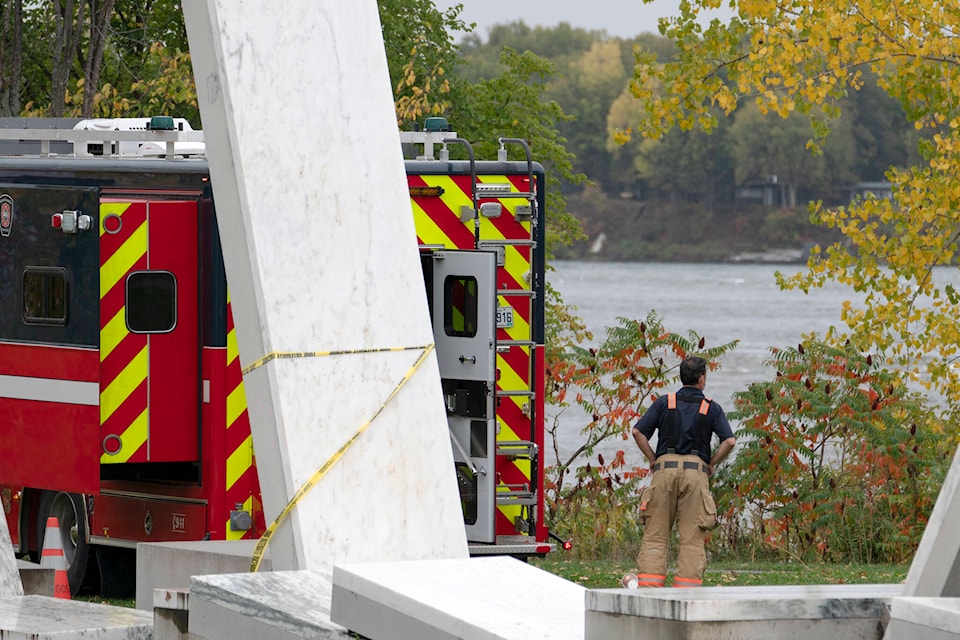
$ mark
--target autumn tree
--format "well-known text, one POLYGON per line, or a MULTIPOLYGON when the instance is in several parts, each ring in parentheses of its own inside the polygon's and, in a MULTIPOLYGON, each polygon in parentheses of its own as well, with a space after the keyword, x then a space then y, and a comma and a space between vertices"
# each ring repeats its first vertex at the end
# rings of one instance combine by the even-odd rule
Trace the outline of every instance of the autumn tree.
POLYGON ((627 73, 622 61, 620 44, 613 40, 595 40, 589 49, 568 62, 563 73, 552 79, 546 89, 545 95, 563 105, 572 114, 576 114, 576 120, 558 123, 559 132, 577 149, 578 164, 593 180, 609 191, 617 191, 617 176, 611 173, 611 157, 606 148, 607 117, 613 102, 622 91, 626 83, 627 73))
POLYGON ((921 537, 949 460, 930 423, 934 418, 925 399, 885 368, 881 358, 860 352, 851 342, 833 346, 809 335, 796 347, 772 347, 769 365, 776 370, 769 381, 758 381, 735 395, 737 411, 730 414, 742 424, 736 456, 715 479, 726 488, 717 494, 723 524, 714 541, 717 546, 736 555, 808 560, 819 558, 841 562, 903 562, 912 554, 921 537))
POLYGON ((23 5, 21 0, 10 0, 4 2, 0 16, 0 115, 8 117, 18 115, 20 107, 20 101, 22 86, 21 78, 23 59, 23 5))
POLYGON ((929 0, 906 4, 872 0, 814 1, 732 0, 736 14, 726 25, 716 20, 704 27, 696 21, 700 13, 717 5, 714 0, 683 1, 679 16, 661 22, 661 33, 676 43, 676 57, 662 62, 651 52, 639 52, 632 89, 646 111, 631 133, 656 138, 672 127, 713 129, 717 123, 716 106, 729 116, 748 100, 762 113, 785 118, 800 112, 811 119, 810 153, 819 153, 832 122, 841 114, 844 98, 872 82, 898 102, 920 135, 920 162, 914 167, 891 167, 886 174, 894 189, 894 200, 870 199, 835 209, 811 205, 815 221, 844 232, 846 241, 812 253, 806 273, 783 279, 783 286, 808 289, 832 279, 851 286, 863 299, 844 308, 842 316, 858 348, 886 353, 888 360, 918 382, 943 393, 953 414, 960 414, 960 366, 960 290, 934 277, 937 266, 955 265, 960 235, 960 48, 956 35, 960 29, 960 15, 953 1, 929 0))
POLYGON ((81 78, 82 97, 79 110, 81 115, 88 116, 92 114, 96 92, 100 85, 100 76, 106 44, 110 33, 110 21, 112 17, 114 0, 56 0, 41 5, 41 11, 37 16, 42 20, 48 20, 52 27, 52 54, 49 116, 61 117, 67 114, 69 85, 71 79, 81 78))
POLYGON ((452 33, 473 28, 459 17, 463 6, 458 5, 443 11, 438 10, 431 0, 377 0, 390 74, 391 84, 394 90, 398 122, 401 126, 417 122, 427 116, 441 115, 450 104, 449 74, 459 61, 452 33))

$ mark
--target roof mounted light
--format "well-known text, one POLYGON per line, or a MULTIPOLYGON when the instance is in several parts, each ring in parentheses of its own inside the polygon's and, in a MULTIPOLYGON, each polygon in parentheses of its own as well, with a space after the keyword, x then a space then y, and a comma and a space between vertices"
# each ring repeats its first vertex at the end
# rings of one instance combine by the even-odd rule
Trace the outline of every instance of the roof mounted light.
POLYGON ((152 116, 148 125, 148 129, 153 130, 173 130, 175 129, 173 116, 152 116))
POLYGON ((447 119, 442 117, 427 117, 424 122, 424 130, 427 132, 442 132, 449 131, 449 127, 447 119))

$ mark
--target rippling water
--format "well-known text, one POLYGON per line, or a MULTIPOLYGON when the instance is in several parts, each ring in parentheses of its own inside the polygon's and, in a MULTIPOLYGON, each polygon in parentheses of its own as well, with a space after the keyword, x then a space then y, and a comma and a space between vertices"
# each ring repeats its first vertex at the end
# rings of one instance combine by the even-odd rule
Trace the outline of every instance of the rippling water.
MULTIPOLYGON (((840 312, 843 301, 850 298, 850 290, 836 285, 809 293, 779 291, 773 275, 778 269, 790 275, 800 270, 803 265, 732 264, 614 263, 555 261, 547 279, 562 295, 565 302, 575 306, 599 344, 605 327, 614 326, 618 316, 641 320, 653 309, 662 317, 665 329, 685 335, 690 329, 705 337, 707 346, 739 340, 739 345, 721 361, 722 368, 708 375, 706 393, 728 411, 733 409, 732 394, 753 382, 770 378, 773 370, 763 364, 770 356, 770 347, 796 345, 802 334, 815 331, 822 334, 830 325, 841 326, 840 312)), ((569 452, 582 441, 578 431, 589 421, 580 411, 568 410, 561 419, 560 452, 569 452)), ((639 465, 643 457, 632 443, 627 443, 628 460, 639 465)), ((608 448, 611 452, 625 444, 619 441, 608 448)))

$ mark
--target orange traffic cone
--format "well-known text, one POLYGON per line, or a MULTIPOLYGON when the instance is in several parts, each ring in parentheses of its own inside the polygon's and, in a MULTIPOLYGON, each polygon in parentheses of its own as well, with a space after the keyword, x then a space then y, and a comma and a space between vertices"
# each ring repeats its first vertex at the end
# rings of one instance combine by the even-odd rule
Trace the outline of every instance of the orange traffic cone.
POLYGON ((41 567, 54 568, 54 598, 71 599, 70 589, 67 574, 67 567, 62 546, 58 519, 54 517, 48 517, 46 525, 40 563, 41 567))

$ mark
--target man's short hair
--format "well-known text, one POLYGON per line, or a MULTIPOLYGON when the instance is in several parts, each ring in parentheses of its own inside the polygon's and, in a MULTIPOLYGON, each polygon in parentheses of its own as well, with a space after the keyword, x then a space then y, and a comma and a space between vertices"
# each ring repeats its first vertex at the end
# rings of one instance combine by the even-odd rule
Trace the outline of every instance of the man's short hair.
POLYGON ((706 374, 707 367, 707 363, 705 359, 697 356, 688 356, 681 361, 680 368, 680 378, 683 385, 696 385, 701 377, 706 374))

